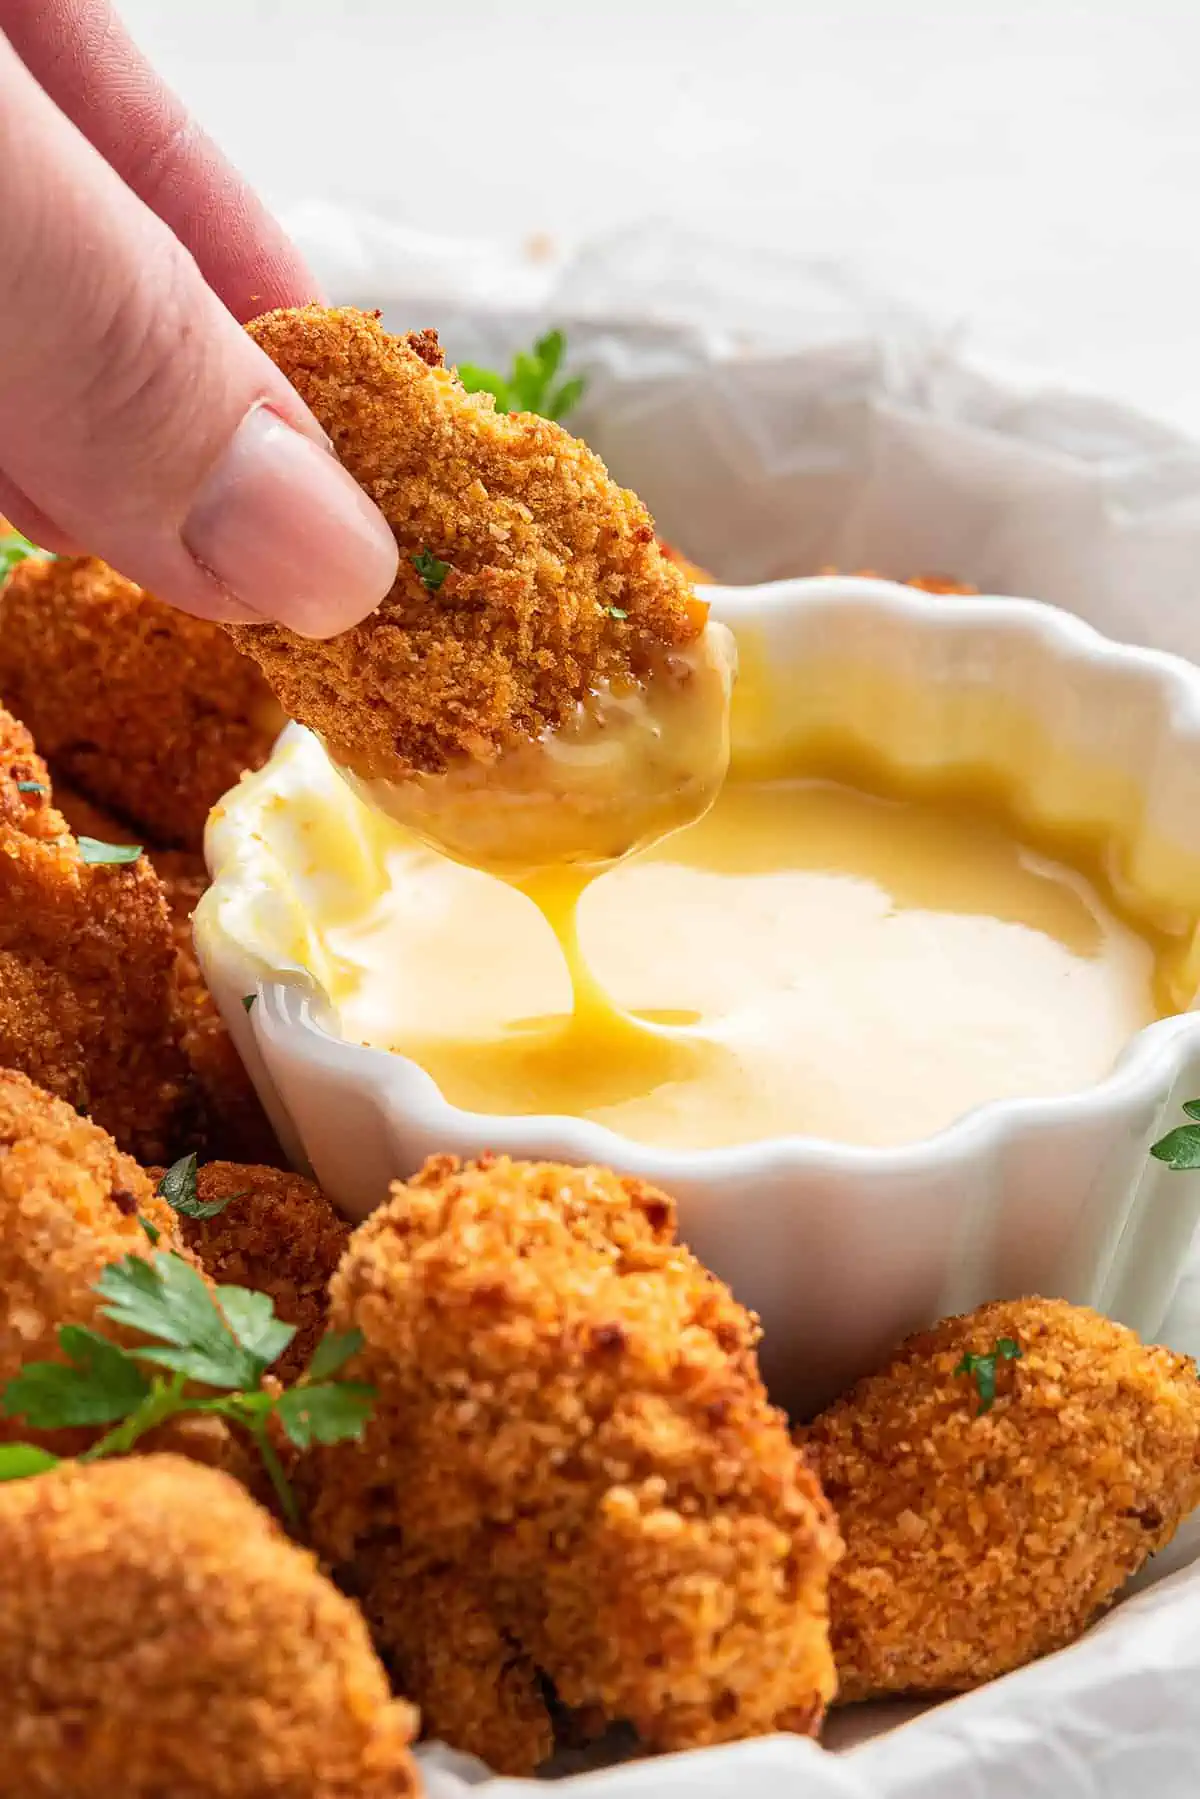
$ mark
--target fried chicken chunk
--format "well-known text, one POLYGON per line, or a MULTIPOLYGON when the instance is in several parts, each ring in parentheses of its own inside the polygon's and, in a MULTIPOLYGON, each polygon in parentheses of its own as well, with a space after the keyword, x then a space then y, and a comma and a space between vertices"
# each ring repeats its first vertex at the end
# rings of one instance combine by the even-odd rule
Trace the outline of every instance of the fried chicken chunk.
POLYGON ((205 1206, 225 1199, 225 1209, 208 1218, 180 1218, 182 1237, 215 1283, 246 1286, 270 1294, 279 1318, 298 1327, 297 1334, 272 1371, 287 1385, 304 1371, 326 1327, 329 1283, 349 1239, 350 1228, 313 1181, 268 1167, 212 1162, 197 1170, 197 1195, 205 1206))
POLYGON ((636 496, 615 486, 600 459, 560 427, 538 416, 497 414, 490 394, 468 395, 442 360, 435 334, 391 337, 370 313, 314 307, 267 314, 248 329, 291 381, 330 436, 343 463, 386 515, 402 551, 398 581, 377 611, 360 625, 327 642, 313 642, 275 624, 227 627, 239 647, 257 660, 289 714, 318 731, 338 761, 371 779, 443 772, 457 757, 489 760, 566 724, 589 695, 605 682, 640 681, 655 661, 697 639, 708 616, 680 569, 661 554, 648 513, 636 496))
MULTIPOLYGON (((109 1135, 18 1073, 0 1070, 0 1345, 0 1390, 28 1361, 58 1359, 57 1327, 66 1323, 97 1326, 99 1303, 92 1286, 105 1266, 128 1255, 151 1252, 138 1215, 157 1228, 165 1247, 175 1242, 175 1215, 134 1160, 118 1151, 109 1135)), ((0 1440, 29 1440, 35 1435, 23 1422, 0 1415, 0 1440)), ((61 1450, 65 1440, 39 1436, 37 1440, 61 1450)))
POLYGON ((1191 1359, 1144 1345, 1131 1331, 1067 1302, 1033 1298, 989 1305, 909 1339, 886 1367, 827 1410, 801 1435, 839 1517, 847 1551, 830 1588, 840 1699, 850 1701, 891 1693, 952 1692, 974 1687, 1073 1641, 1150 1555, 1163 1547, 1200 1499, 1200 1383, 1191 1359), (994 1367, 996 1399, 985 1411, 994 1367))
POLYGON ((162 885, 145 856, 131 863, 86 862, 52 801, 49 777, 26 729, 0 710, 0 1066, 20 1070, 91 1117, 140 1160, 166 1160, 189 1123, 190 1080, 178 1039, 174 978, 175 953, 162 885))
POLYGON ((350 1589, 360 1598, 376 1647, 399 1691, 420 1696, 421 1729, 427 1737, 469 1750, 493 1770, 534 1769, 551 1757, 555 1732, 533 1663, 495 1620, 487 1591, 462 1568, 429 1564, 420 1550, 410 1556, 396 1539, 378 1542, 357 1556, 350 1589))
POLYGON ((408 1747, 415 1719, 408 1705, 392 1699, 359 1613, 230 1479, 168 1455, 61 1468, 0 1487, 0 1562, 6 1571, 0 1621, 0 1794, 15 1799, 299 1799, 404 1799, 420 1790, 408 1747))
POLYGON ((18 565, 0 591, 0 700, 26 723, 51 766, 94 802, 113 810, 156 844, 200 850, 208 810, 236 783, 242 771, 265 761, 283 719, 255 664, 241 657, 218 625, 177 612, 93 558, 29 559, 18 565))
MULTIPOLYGON (((498 1634, 551 1682, 562 1704, 631 1723, 651 1746, 676 1749, 784 1729, 815 1731, 834 1687, 827 1626, 827 1578, 840 1546, 832 1515, 781 1414, 769 1405, 756 1366, 757 1323, 675 1238, 674 1203, 653 1188, 605 1170, 487 1159, 465 1166, 438 1157, 355 1232, 331 1289, 331 1328, 363 1331, 366 1345, 347 1372, 376 1384, 377 1408, 363 1443, 327 1453, 319 1464, 314 1537, 343 1566, 398 1531, 411 1567, 461 1568, 484 1595, 498 1634)), ((404 1612, 383 1628, 403 1656, 404 1612)), ((405 1664, 420 1674, 420 1646, 405 1664)), ((372 1615, 391 1609, 367 1596, 372 1615)))

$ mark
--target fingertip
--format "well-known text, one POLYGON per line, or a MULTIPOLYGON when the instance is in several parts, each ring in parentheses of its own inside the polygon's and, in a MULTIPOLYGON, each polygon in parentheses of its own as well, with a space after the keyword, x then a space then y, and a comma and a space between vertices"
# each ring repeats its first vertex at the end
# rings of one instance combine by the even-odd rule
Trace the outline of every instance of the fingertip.
POLYGON ((332 454, 295 429, 268 406, 251 408, 194 502, 183 531, 184 542, 195 561, 218 582, 227 595, 262 621, 275 620, 307 638, 328 638, 352 627, 375 610, 395 582, 399 565, 399 550, 383 515, 332 454))

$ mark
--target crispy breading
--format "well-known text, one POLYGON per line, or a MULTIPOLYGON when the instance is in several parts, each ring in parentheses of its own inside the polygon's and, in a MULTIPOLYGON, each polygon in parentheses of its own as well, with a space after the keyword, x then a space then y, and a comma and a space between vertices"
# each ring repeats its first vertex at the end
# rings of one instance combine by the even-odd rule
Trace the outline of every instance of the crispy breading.
MULTIPOLYGON (((63 1102, 40 1090, 21 1074, 0 1069, 0 1359, 0 1390, 28 1361, 60 1359, 56 1332, 61 1323, 98 1326, 99 1302, 92 1286, 105 1266, 130 1254, 148 1255, 151 1249, 138 1215, 158 1229, 164 1247, 175 1243, 175 1216, 133 1158, 120 1153, 108 1135, 63 1102)), ((0 1415, 0 1440, 28 1440, 35 1434, 21 1421, 0 1415)), ((57 1450, 75 1446, 79 1438, 60 1434, 36 1438, 57 1450)))
POLYGON ((275 624, 227 627, 238 646, 257 659, 289 714, 320 732, 336 759, 368 778, 400 779, 415 771, 437 773, 464 756, 484 761, 565 724, 595 686, 640 678, 668 652, 697 638, 708 614, 679 569, 661 554, 645 506, 613 483, 599 458, 560 427, 537 416, 497 414, 490 394, 468 395, 441 361, 432 332, 407 339, 386 334, 373 313, 313 307, 267 314, 248 329, 290 380, 328 433, 344 465, 382 509, 401 547, 400 573, 391 592, 367 621, 329 641, 313 642, 275 624), (449 566, 440 584, 427 586, 412 559, 425 554, 449 566))
POLYGON ((4 1569, 4 1599, 0 1612, 0 1794, 15 1799, 295 1799, 403 1799, 420 1791, 409 1748, 416 1718, 405 1702, 393 1699, 357 1609, 230 1479, 168 1455, 63 1467, 0 1487, 0 1564, 4 1569))
POLYGON ((0 710, 0 1066, 18 1069, 96 1120, 115 1137, 120 1147, 144 1160, 169 1160, 178 1139, 191 1128, 191 1085, 179 1038, 174 979, 175 954, 165 897, 156 873, 144 855, 132 864, 86 864, 53 803, 49 776, 26 729, 0 710))
MULTIPOLYGON (((161 880, 170 915, 175 951, 175 988, 181 1047, 191 1072, 199 1105, 198 1142, 209 1157, 260 1164, 279 1165, 283 1154, 255 1090, 204 979, 193 940, 192 915, 209 882, 203 857, 190 851, 149 849, 145 851, 161 880)), ((139 839, 130 827, 54 777, 52 772, 54 800, 72 832, 114 843, 135 843, 139 839)))
POLYGON ((409 1556, 395 1537, 360 1548, 355 1559, 352 1588, 363 1609, 376 1647, 399 1691, 419 1696, 422 1734, 476 1756, 494 1770, 533 1770, 549 1758, 554 1746, 553 1726, 534 1666, 517 1644, 506 1636, 493 1617, 487 1588, 473 1582, 468 1569, 425 1564, 422 1555, 409 1556))
POLYGON ((353 1563, 356 1546, 397 1530, 411 1556, 488 1581, 495 1624, 552 1683, 561 1703, 632 1723, 649 1745, 673 1749, 787 1729, 815 1731, 834 1689, 825 1590, 840 1545, 831 1513, 781 1414, 768 1404, 756 1364, 757 1323, 675 1238, 674 1204, 656 1189, 602 1169, 438 1157, 355 1232, 331 1287, 330 1327, 362 1330, 367 1343, 346 1371, 377 1386, 377 1407, 362 1444, 329 1449, 315 1464, 314 1538, 337 1562, 353 1563))
POLYGON ((175 947, 175 986, 180 1017, 181 1045, 198 1091, 201 1112, 200 1133, 206 1155, 246 1163, 279 1165, 283 1154, 249 1076, 204 978, 194 944, 192 916, 209 882, 202 860, 185 852, 152 852, 153 862, 163 881, 175 947))
POLYGON ((800 1433, 838 1514, 847 1549, 830 1588, 840 1699, 969 1689, 1073 1641, 1200 1501, 1200 1384, 1193 1361, 1166 1349, 1145 1347, 1132 1332, 1085 1308, 1037 1298, 988 1305, 908 1340, 881 1372, 865 1380, 800 1433), (1020 1359, 997 1358, 996 1403, 986 1412, 963 1357, 992 1355, 1005 1338, 1019 1346, 1020 1359))
POLYGON ((89 798, 119 815, 152 844, 200 849, 208 811, 237 781, 242 771, 265 761, 283 719, 256 665, 239 655, 226 634, 214 623, 177 612, 93 558, 54 560, 30 559, 18 565, 0 590, 0 701, 27 724, 48 762, 89 798))
POLYGON ((326 1327, 329 1283, 348 1241, 351 1228, 313 1181, 269 1167, 214 1162, 199 1167, 197 1178, 198 1197, 206 1205, 225 1198, 229 1202, 219 1214, 205 1219, 180 1218, 182 1237, 215 1283, 246 1286, 270 1294, 279 1317, 298 1327, 297 1336, 271 1371, 287 1385, 304 1372, 326 1327))

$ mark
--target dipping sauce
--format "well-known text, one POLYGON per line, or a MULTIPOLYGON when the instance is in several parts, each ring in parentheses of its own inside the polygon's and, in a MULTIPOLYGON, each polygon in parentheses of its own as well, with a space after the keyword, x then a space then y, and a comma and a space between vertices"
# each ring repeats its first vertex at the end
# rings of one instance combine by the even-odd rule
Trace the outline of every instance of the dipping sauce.
POLYGON ((584 885, 579 903, 575 1006, 565 961, 545 915, 570 920, 574 893, 538 894, 544 913, 516 889, 437 855, 406 834, 388 840, 390 888, 365 914, 325 930, 334 976, 330 990, 346 1037, 405 1053, 428 1071, 452 1105, 483 1114, 564 1114, 590 1118, 646 1145, 697 1150, 798 1133, 861 1145, 894 1145, 926 1137, 987 1100, 1074 1092, 1105 1076, 1131 1037, 1156 1018, 1187 1006, 1177 945, 1126 915, 1096 869, 1086 874, 1048 847, 1029 844, 997 803, 871 793, 849 770, 845 779, 730 780, 705 818, 584 885))

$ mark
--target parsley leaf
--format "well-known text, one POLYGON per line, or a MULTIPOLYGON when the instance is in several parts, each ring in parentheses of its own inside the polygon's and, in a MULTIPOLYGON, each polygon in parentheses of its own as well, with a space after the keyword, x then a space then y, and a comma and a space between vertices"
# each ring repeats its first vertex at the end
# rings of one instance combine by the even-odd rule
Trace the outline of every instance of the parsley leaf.
POLYGON ((265 1366, 253 1349, 243 1346, 218 1306, 216 1298, 196 1269, 173 1251, 159 1252, 149 1258, 131 1255, 105 1269, 96 1283, 96 1292, 108 1302, 102 1309, 109 1319, 157 1340, 137 1352, 140 1358, 175 1371, 196 1382, 216 1388, 235 1389, 256 1384, 265 1366))
POLYGON ((149 1380, 123 1350, 86 1327, 63 1325, 58 1330, 58 1343, 67 1357, 67 1362, 34 1362, 26 1365, 4 1389, 0 1407, 9 1416, 19 1415, 35 1430, 98 1425, 125 1418, 144 1401, 150 1390, 149 1380))
POLYGON ((629 616, 628 610, 611 605, 607 605, 601 609, 610 617, 616 620, 625 621, 629 616))
POLYGON ((152 1245, 158 1245, 161 1235, 159 1228, 150 1220, 139 1214, 138 1222, 149 1241, 152 1245))
MULTIPOLYGON (((270 1295, 231 1285, 210 1288, 193 1266, 173 1251, 160 1251, 147 1258, 132 1255, 105 1268, 95 1285, 105 1316, 148 1339, 126 1348, 85 1327, 61 1326, 58 1339, 67 1361, 29 1364, 0 1391, 0 1413, 23 1416, 34 1429, 108 1424, 112 1427, 81 1455, 84 1462, 129 1452, 144 1435, 178 1413, 214 1413, 247 1432, 255 1443, 288 1520, 298 1522, 295 1499, 269 1432, 274 1419, 298 1448, 359 1437, 373 1408, 374 1392, 368 1385, 329 1380, 363 1344, 360 1332, 333 1333, 321 1343, 303 1380, 291 1389, 262 1388, 262 1376, 292 1340, 297 1329, 276 1316, 270 1295)), ((55 1459, 31 1444, 0 1447, 0 1480, 20 1478, 55 1466, 55 1459)))
POLYGON ((518 352, 508 376, 469 363, 457 366, 458 377, 467 392, 490 392, 495 398, 498 411, 534 413, 558 422, 579 404, 587 384, 582 376, 571 377, 557 386, 553 385, 566 354, 566 339, 561 330, 552 330, 536 341, 532 351, 518 352))
POLYGON ((118 864, 130 864, 139 860, 143 853, 142 846, 107 843, 82 835, 76 838, 83 863, 91 865, 118 864))
POLYGON ((234 1199, 244 1197, 245 1191, 207 1202, 199 1200, 197 1184, 198 1162, 197 1153, 193 1152, 172 1165, 160 1179, 156 1191, 178 1215, 201 1220, 218 1216, 234 1199))
POLYGON ((354 1329, 344 1333, 327 1333, 317 1346, 304 1379, 316 1381, 324 1380, 336 1372, 362 1348, 364 1340, 361 1330, 354 1329))
POLYGON ((27 559, 54 560, 49 552, 41 550, 20 532, 12 530, 5 532, 0 530, 0 583, 19 564, 27 559))
POLYGON ((276 1412, 288 1436, 296 1447, 307 1450, 313 1443, 329 1444, 360 1437, 373 1409, 374 1388, 358 1383, 330 1383, 309 1385, 301 1384, 282 1394, 276 1404, 276 1412))
MULTIPOLYGON (((1151 1155, 1175 1171, 1188 1171, 1200 1168, 1200 1123, 1176 1127, 1151 1147, 1151 1155)), ((1200 1120, 1200 1101, 1185 1101, 1181 1109, 1192 1120, 1200 1120)))
POLYGON ((253 1007, 257 998, 257 993, 252 993, 242 996, 242 1004, 245 1011, 249 1013, 253 1007))
POLYGON ((440 560, 424 549, 410 557, 411 562, 427 591, 432 594, 439 591, 451 569, 451 564, 440 560))
POLYGON ((34 780, 19 780, 16 784, 17 791, 21 793, 31 793, 44 794, 47 790, 44 784, 34 780))
POLYGON ((26 1478, 48 1471, 59 1464, 59 1458, 34 1445, 18 1443, 0 1445, 0 1482, 26 1478))
POLYGON ((982 1416, 991 1410, 995 1402, 998 1365, 1001 1360, 1021 1360, 1022 1351, 1017 1341, 1011 1338, 999 1338, 990 1354, 966 1354, 953 1372, 958 1376, 966 1375, 974 1379, 979 1399, 978 1416, 982 1416))

